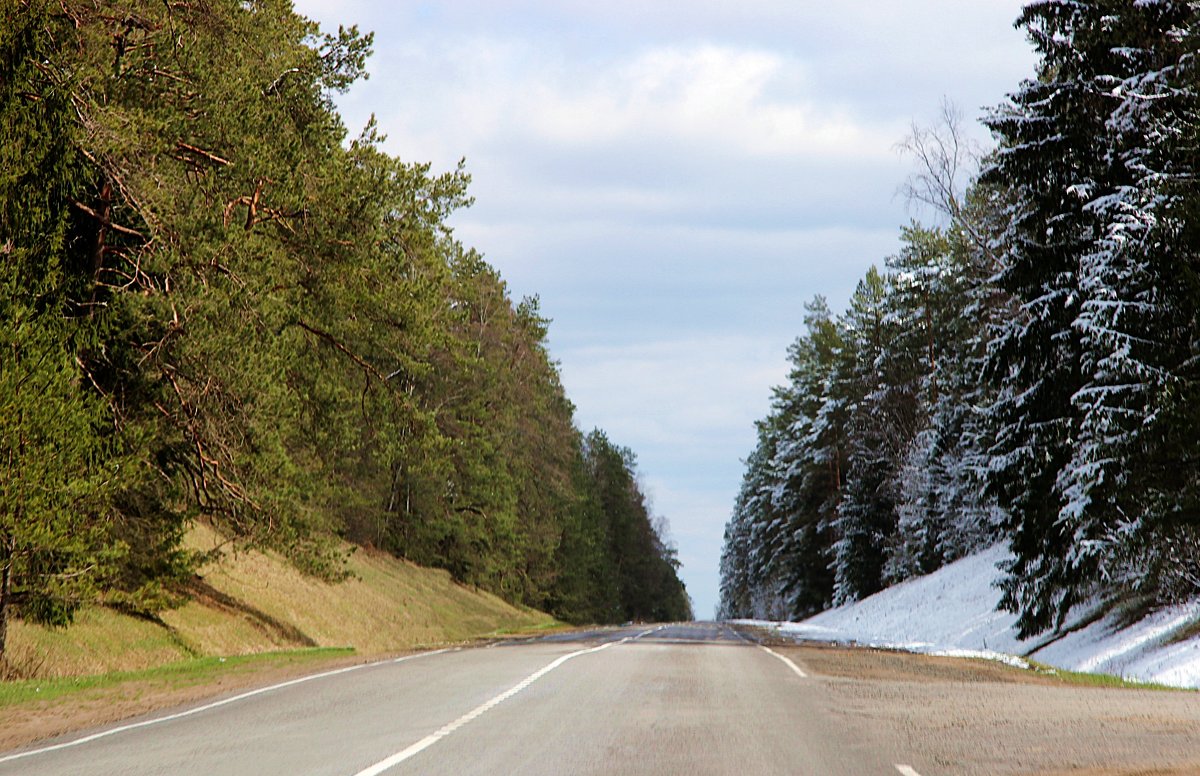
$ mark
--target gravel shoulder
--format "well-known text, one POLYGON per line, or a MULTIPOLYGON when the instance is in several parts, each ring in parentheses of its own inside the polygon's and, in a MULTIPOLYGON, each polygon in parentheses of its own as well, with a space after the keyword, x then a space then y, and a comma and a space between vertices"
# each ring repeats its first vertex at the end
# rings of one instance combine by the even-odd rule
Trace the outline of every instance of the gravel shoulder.
POLYGON ((828 687, 833 712, 848 730, 886 742, 898 751, 921 753, 924 758, 912 765, 925 776, 969 774, 1060 776, 1177 776, 1200 773, 1200 695, 1191 692, 1081 686, 988 661, 933 657, 877 650, 822 646, 775 646, 828 687))

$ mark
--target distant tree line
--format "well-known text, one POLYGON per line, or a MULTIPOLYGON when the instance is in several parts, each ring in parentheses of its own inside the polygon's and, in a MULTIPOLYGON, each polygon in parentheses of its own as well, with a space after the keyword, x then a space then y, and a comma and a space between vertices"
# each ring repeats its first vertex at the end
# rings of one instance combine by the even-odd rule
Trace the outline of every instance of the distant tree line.
POLYGON ((500 276, 479 254, 454 239, 445 219, 470 202, 463 168, 442 175, 384 154, 374 125, 350 142, 331 98, 362 77, 372 38, 350 27, 329 35, 294 13, 289 0, 213 0, 209 2, 6 0, 0 13, 0 656, 9 616, 62 624, 87 601, 146 613, 178 602, 199 559, 180 544, 190 522, 204 519, 231 538, 282 551, 311 572, 336 579, 342 572, 339 538, 449 570, 457 580, 574 621, 688 618, 691 612, 673 549, 654 528, 629 453, 598 432, 582 436, 546 346, 547 325, 535 298, 513 303, 500 276))
POLYGON ((1035 77, 1023 82, 984 122, 998 142, 977 177, 961 185, 972 155, 953 111, 933 129, 917 129, 904 144, 919 163, 907 193, 943 212, 945 227, 912 226, 901 233, 901 250, 860 282, 844 313, 835 317, 820 297, 808 306, 807 329, 791 349, 791 380, 775 392, 771 413, 758 424, 758 437, 726 534, 722 563, 722 610, 726 616, 797 618, 866 596, 913 575, 926 573, 982 547, 1004 541, 1014 554, 1001 573, 1002 607, 1016 613, 1026 636, 1057 627, 1078 603, 1151 607, 1200 595, 1200 116, 1197 3, 1044 0, 1027 4, 1018 21, 1040 57, 1035 77))

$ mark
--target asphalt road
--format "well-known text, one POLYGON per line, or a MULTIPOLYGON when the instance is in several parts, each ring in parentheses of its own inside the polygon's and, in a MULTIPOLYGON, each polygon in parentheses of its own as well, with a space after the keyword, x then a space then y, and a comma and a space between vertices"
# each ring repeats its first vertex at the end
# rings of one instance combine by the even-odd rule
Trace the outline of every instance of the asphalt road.
POLYGON ((0 776, 67 774, 256 774, 354 776, 464 774, 810 774, 822 776, 919 773, 921 753, 896 751, 834 722, 828 688, 786 658, 745 640, 723 625, 697 623, 608 629, 490 647, 441 652, 350 669, 195 708, 166 713, 0 755, 0 776))

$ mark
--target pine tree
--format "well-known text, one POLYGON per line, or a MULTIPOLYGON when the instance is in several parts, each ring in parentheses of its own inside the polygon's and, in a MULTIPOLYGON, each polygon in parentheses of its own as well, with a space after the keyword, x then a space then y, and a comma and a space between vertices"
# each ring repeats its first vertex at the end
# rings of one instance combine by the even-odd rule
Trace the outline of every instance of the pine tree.
MULTIPOLYGON (((79 606, 96 600, 107 586, 109 601, 131 601, 147 590, 135 564, 140 548, 131 548, 133 515, 120 515, 119 502, 135 493, 145 477, 137 435, 123 424, 119 406, 101 389, 88 367, 89 354, 101 349, 112 321, 96 279, 105 233, 86 212, 86 202, 94 195, 97 172, 79 150, 72 76, 52 58, 57 37, 70 34, 47 4, 28 3, 0 31, 0 178, 0 664, 4 659, 8 621, 14 614, 31 621, 65 626, 79 606)), ((155 532, 147 531, 144 537, 154 548, 155 532)), ((170 556, 157 559, 170 568, 170 556)))
POLYGON ((892 371, 903 375, 906 363, 917 402, 916 429, 897 474, 897 530, 884 575, 890 583, 930 572, 997 538, 990 511, 979 497, 978 481, 973 472, 977 452, 975 435, 969 432, 976 395, 975 351, 979 326, 971 312, 974 277, 970 265, 971 246, 966 234, 955 226, 947 231, 913 226, 902 231, 903 250, 888 261, 892 280, 891 305, 898 324, 898 338, 890 350, 890 359, 902 361, 892 371))
POLYGON ((788 351, 792 366, 788 388, 778 392, 776 402, 779 430, 773 467, 779 481, 771 493, 772 506, 784 519, 777 574, 787 616, 797 619, 825 609, 833 596, 833 558, 834 526, 846 462, 840 413, 827 404, 833 373, 842 344, 841 333, 824 298, 819 296, 805 306, 805 332, 788 351))
POLYGON ((902 454, 915 432, 915 401, 906 363, 893 371, 898 362, 887 357, 896 339, 896 321, 888 315, 888 290, 886 277, 872 267, 858 286, 842 319, 843 346, 834 383, 834 395, 846 403, 847 413, 846 438, 848 469, 837 510, 834 602, 839 604, 857 600, 878 591, 883 585, 886 548, 896 530, 895 477, 902 454))

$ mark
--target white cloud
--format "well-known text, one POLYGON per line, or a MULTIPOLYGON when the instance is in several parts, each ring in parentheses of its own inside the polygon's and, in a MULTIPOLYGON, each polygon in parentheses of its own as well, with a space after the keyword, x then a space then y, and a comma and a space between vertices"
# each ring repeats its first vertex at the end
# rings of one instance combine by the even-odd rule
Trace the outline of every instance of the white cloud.
POLYGON ((832 110, 816 104, 798 88, 806 82, 802 62, 770 51, 704 44, 653 48, 603 69, 590 69, 586 74, 569 71, 553 61, 533 74, 508 67, 511 111, 522 117, 526 131, 547 142, 580 148, 652 138, 656 145, 716 148, 723 155, 787 157, 820 155, 834 158, 889 154, 895 127, 876 129, 857 123, 844 108, 832 110), (780 95, 779 84, 795 87, 780 95))
POLYGON ((676 460, 708 458, 715 449, 722 458, 726 441, 753 439, 753 421, 765 413, 770 386, 784 381, 788 370, 781 342, 738 336, 717 336, 616 346, 572 347, 563 351, 563 383, 580 408, 580 417, 585 423, 594 418, 609 431, 615 440, 645 455, 657 457, 657 450, 667 451, 676 460))
POLYGON ((869 124, 855 117, 847 106, 815 100, 804 63, 794 57, 762 49, 701 43, 643 48, 607 62, 581 61, 555 46, 541 46, 535 40, 500 40, 485 35, 411 42, 380 52, 371 84, 358 92, 376 95, 372 105, 349 99, 351 127, 359 125, 372 110, 389 138, 388 148, 401 156, 433 159, 440 166, 448 166, 462 156, 487 163, 516 153, 535 164, 511 171, 524 176, 537 169, 538 148, 550 147, 557 154, 592 154, 616 151, 641 156, 681 156, 710 168, 714 160, 769 159, 778 164, 803 159, 860 164, 894 159, 893 144, 904 132, 903 122, 892 119, 869 124))

